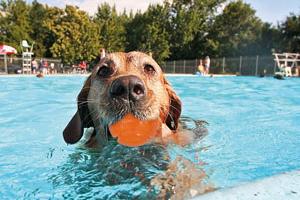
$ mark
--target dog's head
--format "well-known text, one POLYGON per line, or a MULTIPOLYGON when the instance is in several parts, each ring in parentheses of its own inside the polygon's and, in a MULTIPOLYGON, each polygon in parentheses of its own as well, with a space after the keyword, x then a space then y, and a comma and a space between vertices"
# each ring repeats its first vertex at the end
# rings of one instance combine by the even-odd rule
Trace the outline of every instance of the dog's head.
POLYGON ((100 61, 86 81, 81 91, 78 96, 78 110, 64 131, 64 138, 67 143, 76 143, 82 137, 84 128, 93 127, 102 131, 108 131, 107 127, 123 117, 126 114, 131 113, 136 117, 142 120, 147 120, 159 118, 172 130, 176 130, 178 126, 178 122, 181 112, 181 101, 165 78, 161 69, 157 63, 149 56, 140 52, 131 52, 127 53, 112 53, 108 55, 100 61))

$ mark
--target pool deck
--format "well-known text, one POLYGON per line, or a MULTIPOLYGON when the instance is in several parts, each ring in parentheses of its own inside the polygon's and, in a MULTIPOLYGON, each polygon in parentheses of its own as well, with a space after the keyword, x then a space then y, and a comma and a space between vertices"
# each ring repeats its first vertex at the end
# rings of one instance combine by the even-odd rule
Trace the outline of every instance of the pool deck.
POLYGON ((278 175, 273 176, 260 180, 254 182, 241 185, 236 187, 225 189, 216 190, 216 191, 199 196, 192 200, 300 200, 300 170, 297 171, 294 171, 278 175))

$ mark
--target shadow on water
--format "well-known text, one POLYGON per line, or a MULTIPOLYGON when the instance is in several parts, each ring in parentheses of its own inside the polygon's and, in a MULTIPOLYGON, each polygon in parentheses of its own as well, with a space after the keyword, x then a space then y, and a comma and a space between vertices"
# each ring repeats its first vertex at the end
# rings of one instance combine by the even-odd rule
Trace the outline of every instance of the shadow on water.
MULTIPOLYGON (((125 147, 116 143, 115 141, 111 141, 101 151, 97 150, 90 150, 78 147, 74 153, 69 154, 67 161, 56 169, 49 179, 56 191, 59 192, 61 197, 66 199, 71 198, 87 199, 91 198, 106 199, 179 199, 186 197, 190 197, 212 190, 212 187, 205 181, 206 175, 201 166, 179 154, 173 160, 170 155, 170 149, 173 146, 164 146, 156 144, 150 144, 135 148, 125 147)), ((207 134, 206 123, 194 121, 188 118, 182 118, 184 128, 190 129, 197 133, 199 139, 201 139, 207 134)), ((193 151, 191 146, 188 151, 193 151)), ((182 152, 186 149, 182 147, 182 152)))

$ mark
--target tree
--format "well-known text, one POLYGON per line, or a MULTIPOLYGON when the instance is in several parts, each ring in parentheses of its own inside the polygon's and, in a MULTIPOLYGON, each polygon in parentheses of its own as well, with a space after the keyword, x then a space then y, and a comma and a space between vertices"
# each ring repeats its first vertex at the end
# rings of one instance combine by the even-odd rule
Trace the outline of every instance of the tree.
POLYGON ((95 58, 98 54, 99 48, 99 43, 97 37, 98 34, 96 25, 91 20, 86 12, 82 11, 75 7, 71 6, 66 6, 64 13, 55 8, 48 13, 52 18, 48 19, 45 24, 49 31, 51 31, 55 41, 50 49, 53 56, 57 57, 62 59, 63 63, 70 64, 83 60, 90 61, 95 58))
POLYGON ((123 51, 125 50, 126 34, 124 25, 126 20, 126 16, 125 18, 124 15, 118 16, 115 6, 111 7, 108 3, 104 3, 99 6, 94 18, 94 22, 98 25, 99 33, 98 37, 101 44, 108 52, 117 51, 123 51))
POLYGON ((296 14, 292 14, 286 18, 286 21, 281 24, 280 29, 282 35, 283 43, 282 49, 289 52, 299 52, 300 50, 300 15, 297 16, 296 14))
POLYGON ((46 5, 46 10, 47 10, 45 19, 43 22, 42 27, 44 27, 46 31, 47 35, 48 36, 44 38, 43 42, 46 48, 46 52, 44 54, 45 57, 51 57, 55 56, 52 54, 51 48, 53 45, 58 39, 57 31, 56 30, 58 25, 60 25, 62 21, 62 17, 64 16, 64 10, 56 7, 47 7, 46 5))
POLYGON ((208 38, 209 43, 212 47, 208 46, 207 48, 213 50, 212 54, 219 56, 231 56, 248 55, 252 55, 257 53, 257 45, 254 45, 259 39, 262 27, 262 23, 260 19, 255 15, 255 10, 249 5, 240 0, 231 2, 226 6, 221 14, 216 17, 211 27, 208 38))
POLYGON ((127 24, 127 39, 128 43, 127 50, 130 51, 134 50, 138 50, 150 53, 151 52, 153 57, 159 62, 161 62, 168 58, 170 53, 170 49, 168 39, 169 41, 169 36, 167 32, 167 26, 166 28, 168 14, 166 9, 162 6, 158 5, 150 5, 145 13, 141 14, 142 13, 137 13, 133 19, 127 24))
POLYGON ((268 55, 274 50, 296 52, 300 51, 300 16, 292 14, 282 23, 277 26, 262 22, 255 14, 255 10, 241 0, 230 1, 226 0, 166 0, 160 5, 150 5, 144 13, 138 11, 137 13, 129 12, 117 13, 115 6, 111 6, 107 3, 101 4, 93 17, 89 17, 87 13, 73 6, 67 6, 63 9, 40 4, 35 0, 30 5, 23 0, 0 0, 0 42, 16 47, 20 53, 20 42, 25 39, 30 43, 35 42, 34 52, 39 57, 54 57, 61 58, 63 62, 69 64, 83 60, 90 61, 98 55, 100 47, 104 47, 108 52, 119 51, 129 51, 138 50, 150 53, 159 62, 169 59, 189 59, 202 57, 206 55, 214 56, 268 55), (216 10, 221 7, 227 3, 221 13, 216 10))
POLYGON ((30 33, 29 31, 30 36, 35 43, 34 48, 35 55, 38 57, 42 57, 48 54, 50 53, 46 53, 48 48, 52 46, 47 46, 45 42, 46 42, 48 37, 49 37, 49 34, 43 23, 46 19, 47 15, 47 9, 41 4, 34 0, 31 7, 30 8, 29 15, 30 33))
POLYGON ((126 51, 142 50, 143 52, 143 49, 140 49, 140 42, 142 39, 142 33, 145 27, 145 22, 144 15, 140 12, 136 12, 138 13, 134 14, 131 12, 130 11, 130 16, 128 21, 125 26, 126 30, 126 42, 127 40, 126 47, 126 51))
POLYGON ((226 0, 173 0, 171 4, 166 0, 164 6, 169 9, 169 28, 168 32, 170 36, 171 54, 171 59, 189 58, 193 58, 197 57, 202 50, 203 44, 203 39, 207 33, 208 29, 208 23, 215 15, 217 8, 226 0))
POLYGON ((259 37, 259 38, 254 44, 258 46, 257 49, 256 54, 259 55, 269 55, 273 52, 271 51, 280 51, 282 44, 281 40, 282 41, 280 32, 278 28, 279 27, 275 27, 268 23, 263 23, 259 37))
POLYGON ((30 28, 29 19, 28 21, 29 6, 27 6, 25 1, 21 0, 15 0, 13 1, 2 1, 1 4, 1 10, 5 12, 5 16, 1 16, 0 23, 1 21, 0 28, 1 31, 0 40, 3 44, 4 43, 11 45, 17 48, 18 52, 21 52, 20 41, 25 40, 31 41, 31 39, 29 35, 30 28))

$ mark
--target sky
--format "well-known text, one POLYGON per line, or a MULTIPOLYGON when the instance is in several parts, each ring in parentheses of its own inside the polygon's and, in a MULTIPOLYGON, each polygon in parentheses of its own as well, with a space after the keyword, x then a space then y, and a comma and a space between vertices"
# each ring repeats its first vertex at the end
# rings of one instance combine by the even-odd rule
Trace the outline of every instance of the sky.
MULTIPOLYGON (((300 14, 300 0, 244 0, 244 2, 249 3, 257 12, 257 16, 261 18, 265 22, 273 23, 275 26, 279 22, 284 21, 286 17, 291 13, 300 14)), ((148 6, 150 4, 162 3, 164 0, 38 0, 38 2, 47 4, 53 6, 63 7, 67 4, 71 5, 75 5, 91 14, 95 13, 98 5, 104 2, 107 2, 112 5, 116 5, 117 10, 121 12, 125 9, 128 10, 140 10, 144 11, 148 6)), ((27 0, 27 2, 31 2, 33 0, 27 0)))

